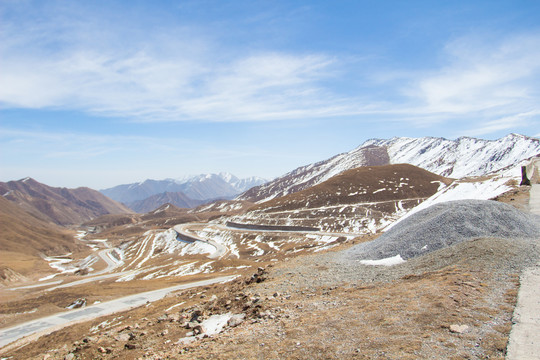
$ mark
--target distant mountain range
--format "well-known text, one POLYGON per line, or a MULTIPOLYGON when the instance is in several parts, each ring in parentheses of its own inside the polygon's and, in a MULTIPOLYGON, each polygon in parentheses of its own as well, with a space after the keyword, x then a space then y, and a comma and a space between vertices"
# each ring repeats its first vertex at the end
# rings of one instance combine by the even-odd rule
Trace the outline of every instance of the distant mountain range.
POLYGON ((124 203, 132 209, 138 212, 145 212, 153 210, 166 203, 170 203, 181 208, 197 206, 209 201, 219 199, 231 199, 252 187, 265 183, 267 180, 257 177, 252 177, 241 179, 229 173, 221 173, 217 174, 204 174, 193 176, 189 176, 181 179, 147 180, 139 183, 125 184, 102 190, 100 192, 114 200, 124 203))
POLYGON ((31 178, 26 178, 18 181, 0 182, 0 194, 5 199, 17 204, 23 210, 42 220, 60 225, 67 225, 80 224, 102 215, 107 214, 115 214, 132 213, 132 211, 124 205, 110 199, 99 192, 85 187, 74 189, 50 187, 31 178))
POLYGON ((157 209, 164 204, 171 204, 179 208, 194 208, 206 202, 202 200, 195 200, 188 197, 182 192, 166 192, 153 195, 145 199, 132 202, 125 204, 133 210, 138 213, 147 213, 157 209))
POLYGON ((540 141, 523 135, 511 134, 497 140, 486 140, 464 137, 453 140, 432 137, 414 138, 371 139, 352 151, 335 156, 327 160, 298 168, 270 182, 258 177, 240 179, 230 173, 210 174, 191 176, 181 179, 149 180, 137 183, 116 186, 99 192, 88 188, 69 189, 49 187, 30 178, 0 184, 0 195, 18 205, 25 211, 40 219, 60 225, 80 224, 105 214, 125 214, 134 212, 146 213, 168 203, 181 208, 192 208, 219 199, 234 199, 255 202, 263 202, 310 188, 348 170, 364 166, 376 166, 390 164, 408 163, 445 177, 454 178, 484 175, 518 163, 540 153, 540 141))
POLYGON ((300 191, 321 183, 347 170, 362 166, 370 166, 391 164, 408 163, 445 177, 458 178, 483 175, 509 166, 540 153, 540 140, 514 133, 497 140, 485 140, 468 137, 461 137, 455 140, 434 137, 412 138, 398 137, 386 140, 378 139, 369 140, 357 148, 347 153, 340 154, 324 161, 298 168, 270 182, 253 188, 238 196, 237 199, 258 202, 262 202, 300 191))

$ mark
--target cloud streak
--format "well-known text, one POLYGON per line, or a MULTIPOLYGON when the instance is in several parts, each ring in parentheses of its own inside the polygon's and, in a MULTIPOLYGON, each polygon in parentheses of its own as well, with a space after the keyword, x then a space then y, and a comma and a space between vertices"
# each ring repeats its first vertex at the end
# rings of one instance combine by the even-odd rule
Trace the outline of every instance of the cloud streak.
POLYGON ((263 50, 234 52, 221 46, 205 36, 198 36, 183 28, 149 29, 150 33, 139 39, 124 29, 114 27, 107 29, 112 35, 103 37, 101 42, 94 41, 91 34, 100 34, 100 23, 71 21, 63 17, 59 26, 54 18, 28 28, 23 24, 8 23, 0 38, 1 68, 0 105, 11 108, 56 108, 82 110, 96 115, 118 116, 138 121, 174 121, 193 120, 216 121, 244 121, 273 120, 308 117, 337 116, 357 111, 356 106, 320 84, 339 62, 327 54, 313 53, 294 54, 281 51, 263 50), (119 38, 130 34, 131 38, 119 47, 119 38), (50 39, 58 39, 52 45, 50 39))
POLYGON ((418 80, 408 95, 422 106, 419 110, 419 114, 438 114, 460 118, 464 116, 471 118, 476 117, 478 122, 484 122, 483 131, 470 131, 480 134, 484 131, 506 129, 517 123, 514 119, 537 118, 540 108, 538 104, 540 92, 540 32, 522 35, 515 35, 492 42, 484 38, 467 37, 456 40, 447 45, 445 52, 448 64, 418 80))

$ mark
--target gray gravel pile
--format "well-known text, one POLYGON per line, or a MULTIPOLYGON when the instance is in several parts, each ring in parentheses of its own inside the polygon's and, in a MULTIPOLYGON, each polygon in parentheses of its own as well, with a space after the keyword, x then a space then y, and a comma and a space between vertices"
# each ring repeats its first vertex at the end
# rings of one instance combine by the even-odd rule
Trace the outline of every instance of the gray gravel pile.
POLYGON ((406 260, 465 241, 477 238, 487 238, 536 239, 540 237, 540 217, 528 213, 524 213, 509 205, 495 201, 475 200, 460 200, 436 204, 415 214, 404 220, 373 241, 357 245, 343 252, 344 259, 353 260, 360 260, 364 259, 377 260, 399 255, 406 260))

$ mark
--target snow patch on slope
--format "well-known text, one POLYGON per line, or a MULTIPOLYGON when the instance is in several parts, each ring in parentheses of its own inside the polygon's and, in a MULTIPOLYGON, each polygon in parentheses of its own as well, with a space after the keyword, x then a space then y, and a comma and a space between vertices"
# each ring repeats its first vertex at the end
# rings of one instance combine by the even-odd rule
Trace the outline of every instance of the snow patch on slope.
POLYGON ((433 205, 439 203, 457 200, 465 200, 469 199, 480 200, 487 200, 492 199, 512 189, 509 183, 513 182, 519 184, 520 176, 521 162, 518 166, 502 170, 499 174, 488 179, 469 180, 465 179, 456 181, 447 186, 440 188, 438 192, 417 206, 412 209, 396 221, 384 229, 385 232, 390 229, 400 222, 412 215, 433 205))

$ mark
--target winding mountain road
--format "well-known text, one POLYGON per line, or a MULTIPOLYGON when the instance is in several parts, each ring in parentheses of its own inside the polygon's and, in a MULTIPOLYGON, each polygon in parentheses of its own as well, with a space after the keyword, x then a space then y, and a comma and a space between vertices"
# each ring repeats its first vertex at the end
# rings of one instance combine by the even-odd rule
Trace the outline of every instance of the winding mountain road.
POLYGON ((216 249, 213 253, 208 256, 208 258, 213 259, 218 259, 224 257, 229 251, 227 247, 222 244, 215 241, 211 239, 206 239, 199 236, 190 231, 186 230, 186 226, 200 225, 204 225, 202 226, 208 225, 203 223, 190 223, 186 224, 182 224, 174 226, 173 229, 181 236, 183 236, 188 239, 192 239, 196 241, 200 241, 208 244, 212 246, 216 249))
POLYGON ((108 248, 98 252, 98 256, 108 265, 105 269, 99 271, 92 274, 93 276, 98 275, 99 275, 110 272, 119 266, 123 264, 123 261, 119 260, 116 259, 112 253, 117 250, 114 248, 108 248))
POLYGON ((228 231, 247 232, 259 232, 282 233, 287 233, 285 234, 293 233, 308 234, 312 234, 324 236, 353 237, 360 236, 366 234, 356 233, 344 233, 336 232, 314 231, 310 231, 306 230, 302 231, 280 230, 275 230, 253 229, 241 229, 225 225, 219 224, 212 224, 211 226, 219 229, 228 231))
MULTIPOLYGON (((79 309, 61 313, 38 319, 0 330, 0 346, 4 352, 7 344, 9 348, 16 346, 21 342, 35 339, 42 335, 58 330, 66 326, 137 307, 160 299, 174 291, 223 282, 231 281, 236 275, 223 276, 212 279, 179 285, 163 289, 140 293, 79 309)), ((186 241, 199 241, 213 246, 216 250, 207 257, 214 259, 220 259, 228 254, 229 250, 225 245, 210 238, 204 238, 187 229, 194 226, 209 227, 225 231, 258 232, 305 233, 329 236, 356 236, 356 234, 344 233, 330 233, 318 231, 256 230, 234 228, 218 224, 196 223, 175 225, 173 228, 180 237, 184 237, 186 241)), ((113 248, 107 248, 98 252, 98 256, 108 264, 106 268, 93 274, 90 277, 69 283, 63 284, 59 281, 39 285, 57 285, 47 289, 47 291, 122 275, 130 272, 112 273, 112 271, 120 265, 121 261, 112 256, 113 248)))

